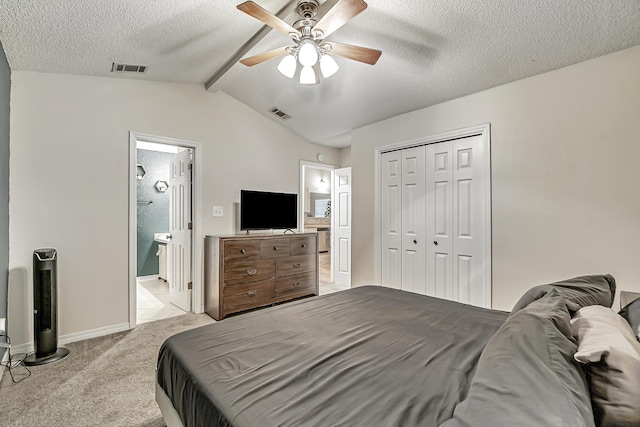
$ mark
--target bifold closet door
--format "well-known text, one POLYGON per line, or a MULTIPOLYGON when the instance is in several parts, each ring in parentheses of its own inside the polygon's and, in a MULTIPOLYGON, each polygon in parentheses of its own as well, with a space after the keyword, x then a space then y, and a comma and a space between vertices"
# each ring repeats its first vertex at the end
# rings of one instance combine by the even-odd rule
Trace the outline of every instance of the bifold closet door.
POLYGON ((382 154, 382 211, 383 233, 382 241, 383 249, 383 269, 382 285, 388 287, 426 294, 425 237, 425 147, 421 146, 382 154))
POLYGON ((486 297, 485 268, 485 210, 483 192, 485 186, 483 166, 484 162, 481 137, 475 136, 426 146, 428 163, 426 170, 427 181, 427 235, 433 237, 431 244, 427 246, 426 254, 427 274, 427 294, 452 300, 484 307, 490 304, 486 297), (431 294, 429 286, 433 286, 431 294))
POLYGON ((401 192, 402 206, 401 213, 402 257, 401 261, 402 265, 401 289, 422 294, 426 294, 425 232, 425 211, 426 207, 425 188, 425 146, 401 150, 401 192))
POLYGON ((488 258, 485 231, 487 210, 484 193, 489 185, 484 168, 488 165, 481 136, 473 136, 450 141, 381 153, 382 285, 484 307, 490 307, 486 262, 488 258))
POLYGON ((382 250, 382 270, 381 285, 397 289, 401 289, 402 273, 402 237, 401 233, 402 217, 402 200, 401 151, 393 151, 381 154, 381 192, 382 250))

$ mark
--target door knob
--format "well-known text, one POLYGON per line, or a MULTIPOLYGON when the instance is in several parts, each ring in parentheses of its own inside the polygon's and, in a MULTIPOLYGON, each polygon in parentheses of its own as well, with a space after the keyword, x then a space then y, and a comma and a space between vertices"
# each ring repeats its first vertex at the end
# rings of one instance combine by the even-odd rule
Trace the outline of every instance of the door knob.
POLYGON ((414 239, 413 242, 415 244, 417 244, 417 240, 414 239))
POLYGON ((171 240, 172 239, 172 235, 171 234, 167 234, 166 237, 167 240, 171 240))
POLYGON ((438 246, 439 243, 436 241, 433 242, 435 246, 438 246))

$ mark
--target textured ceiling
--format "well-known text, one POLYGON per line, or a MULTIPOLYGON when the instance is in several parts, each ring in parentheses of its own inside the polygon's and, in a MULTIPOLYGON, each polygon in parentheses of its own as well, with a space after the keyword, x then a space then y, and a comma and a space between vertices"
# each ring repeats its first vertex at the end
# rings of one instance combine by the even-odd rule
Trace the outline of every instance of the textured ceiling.
MULTIPOLYGON (((361 126, 404 113, 640 44, 640 0, 539 0, 535 1, 477 0, 411 0, 397 1, 367 0, 369 8, 330 36, 330 40, 380 49, 384 52, 375 67, 336 57, 340 69, 337 74, 315 86, 303 86, 278 74, 277 59, 249 68, 236 63, 211 87, 212 91, 221 90, 277 121, 267 110, 274 105, 293 117, 281 125, 312 141, 337 146, 349 145, 349 131, 361 126)), ((0 4, 0 37, 12 70, 142 79, 205 84, 262 26, 259 22, 236 9, 241 0, 113 0, 87 1, 3 0, 0 4), (111 62, 148 65, 147 74, 133 76, 111 73, 111 62)), ((272 31, 245 56, 289 44, 289 38, 278 32, 272 31)), ((273 14, 289 2, 283 0, 255 0, 273 14)), ((291 24, 298 16, 291 14, 283 19, 291 24)))

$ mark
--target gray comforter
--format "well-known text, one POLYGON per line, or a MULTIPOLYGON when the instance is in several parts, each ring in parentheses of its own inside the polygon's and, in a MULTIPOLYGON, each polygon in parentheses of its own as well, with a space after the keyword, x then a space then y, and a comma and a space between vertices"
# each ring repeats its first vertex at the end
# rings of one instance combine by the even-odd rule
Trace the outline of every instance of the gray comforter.
POLYGON ((590 276, 578 293, 593 296, 578 301, 558 287, 535 291, 520 303, 513 315, 391 289, 367 286, 245 314, 173 336, 160 349, 157 381, 172 401, 185 426, 517 426, 594 425, 584 372, 573 360, 575 345, 568 327, 571 312, 591 303, 610 304, 610 291, 613 284, 611 276, 590 276))

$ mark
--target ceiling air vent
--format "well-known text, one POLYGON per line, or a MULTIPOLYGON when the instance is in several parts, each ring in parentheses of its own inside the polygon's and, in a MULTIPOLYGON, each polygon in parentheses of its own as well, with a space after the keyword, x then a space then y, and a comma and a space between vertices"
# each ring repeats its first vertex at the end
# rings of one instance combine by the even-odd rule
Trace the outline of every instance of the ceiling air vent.
POLYGON ((276 116, 282 120, 287 120, 291 118, 293 118, 292 117, 276 107, 272 107, 272 108, 268 110, 268 111, 276 116))
POLYGON ((135 73, 144 73, 148 70, 148 66, 139 65, 121 64, 112 63, 112 72, 135 73))

